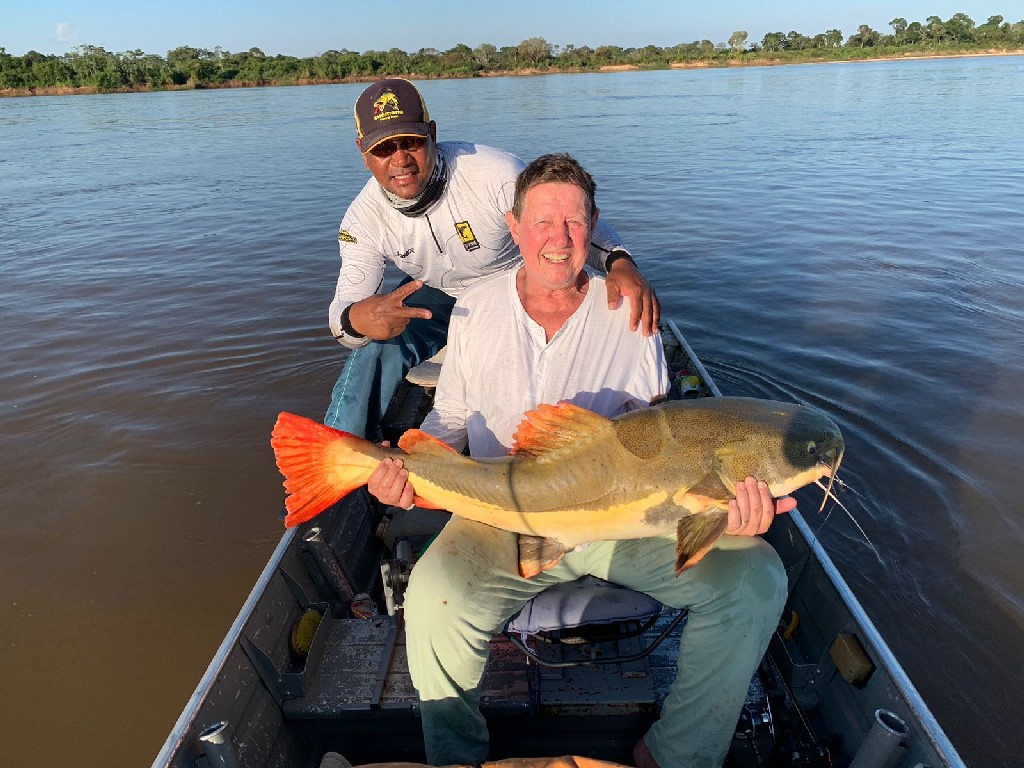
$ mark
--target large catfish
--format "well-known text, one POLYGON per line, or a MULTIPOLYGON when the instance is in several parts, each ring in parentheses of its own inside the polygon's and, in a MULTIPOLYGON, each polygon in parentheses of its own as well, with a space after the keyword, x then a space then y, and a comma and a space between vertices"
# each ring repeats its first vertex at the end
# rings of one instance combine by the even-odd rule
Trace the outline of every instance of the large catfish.
POLYGON ((806 406, 751 398, 719 397, 669 402, 609 419, 571 404, 543 405, 526 414, 514 437, 512 453, 504 458, 477 460, 462 455, 418 429, 404 433, 397 449, 380 446, 291 413, 280 413, 271 441, 286 490, 287 527, 304 522, 363 484, 380 461, 389 456, 403 458, 419 506, 449 510, 456 515, 520 534, 520 573, 529 578, 559 561, 566 551, 586 542, 647 537, 677 533, 677 573, 697 564, 727 527, 727 506, 738 484, 750 475, 766 482, 776 498, 837 472, 845 446, 839 429, 825 414, 806 406))

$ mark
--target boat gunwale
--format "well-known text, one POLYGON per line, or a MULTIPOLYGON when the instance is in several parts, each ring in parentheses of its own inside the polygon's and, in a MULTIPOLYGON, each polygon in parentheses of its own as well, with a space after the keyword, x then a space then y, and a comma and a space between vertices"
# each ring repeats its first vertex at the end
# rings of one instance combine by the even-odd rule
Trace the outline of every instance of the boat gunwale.
POLYGON ((289 528, 284 533, 261 573, 207 668, 182 711, 153 763, 151 768, 160 768, 168 765, 184 743, 185 738, 202 706, 214 689, 214 685, 225 665, 231 652, 238 644, 244 628, 255 611, 266 590, 298 532, 299 528, 289 528))

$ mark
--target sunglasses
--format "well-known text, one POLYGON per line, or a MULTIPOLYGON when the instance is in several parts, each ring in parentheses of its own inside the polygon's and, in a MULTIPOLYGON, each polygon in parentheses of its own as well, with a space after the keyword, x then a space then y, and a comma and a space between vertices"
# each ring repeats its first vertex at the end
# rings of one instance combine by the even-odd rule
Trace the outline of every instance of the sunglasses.
POLYGON ((367 151, 378 158, 384 159, 390 157, 401 149, 408 152, 416 151, 422 149, 425 145, 427 138, 419 136, 405 136, 382 141, 367 151))

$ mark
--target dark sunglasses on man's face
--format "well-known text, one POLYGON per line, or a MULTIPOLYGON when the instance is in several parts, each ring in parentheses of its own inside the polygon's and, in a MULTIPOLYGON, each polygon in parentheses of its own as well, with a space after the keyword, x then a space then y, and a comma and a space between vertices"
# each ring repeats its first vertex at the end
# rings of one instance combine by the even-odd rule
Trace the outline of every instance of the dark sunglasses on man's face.
POLYGON ((368 152, 378 158, 384 159, 390 157, 400 149, 409 152, 419 150, 423 148, 426 142, 426 137, 414 136, 405 136, 382 141, 371 148, 368 152))

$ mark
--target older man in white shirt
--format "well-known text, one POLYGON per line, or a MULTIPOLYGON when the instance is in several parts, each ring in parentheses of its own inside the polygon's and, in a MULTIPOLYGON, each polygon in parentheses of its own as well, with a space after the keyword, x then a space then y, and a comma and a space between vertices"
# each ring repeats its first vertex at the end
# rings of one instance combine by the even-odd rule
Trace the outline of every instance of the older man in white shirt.
MULTIPOLYGON (((764 484, 748 478, 730 504, 728 536, 700 564, 675 577, 675 536, 597 542, 566 554, 558 563, 530 579, 519 576, 517 535, 454 516, 413 568, 405 604, 409 669, 419 696, 427 757, 433 765, 472 764, 488 757, 488 731, 479 709, 479 689, 491 636, 530 599, 548 586, 590 574, 647 593, 669 606, 689 609, 677 676, 659 719, 633 749, 637 766, 717 766, 723 763, 752 675, 777 623, 786 594, 786 577, 775 551, 755 534, 766 531, 776 513, 793 508, 793 499, 773 500, 764 484)), ((422 429, 477 458, 507 455, 523 413, 541 404, 566 400, 609 417, 663 398, 669 384, 660 338, 630 332, 628 311, 608 308, 601 276, 585 265, 587 246, 598 216, 593 178, 568 155, 547 155, 531 163, 520 175, 508 224, 524 260, 521 267, 470 286, 455 303, 449 330, 448 351, 439 379, 434 407, 422 429)), ((377 468, 369 483, 370 492, 386 503, 408 506, 414 494, 400 461, 387 459, 377 468)))

